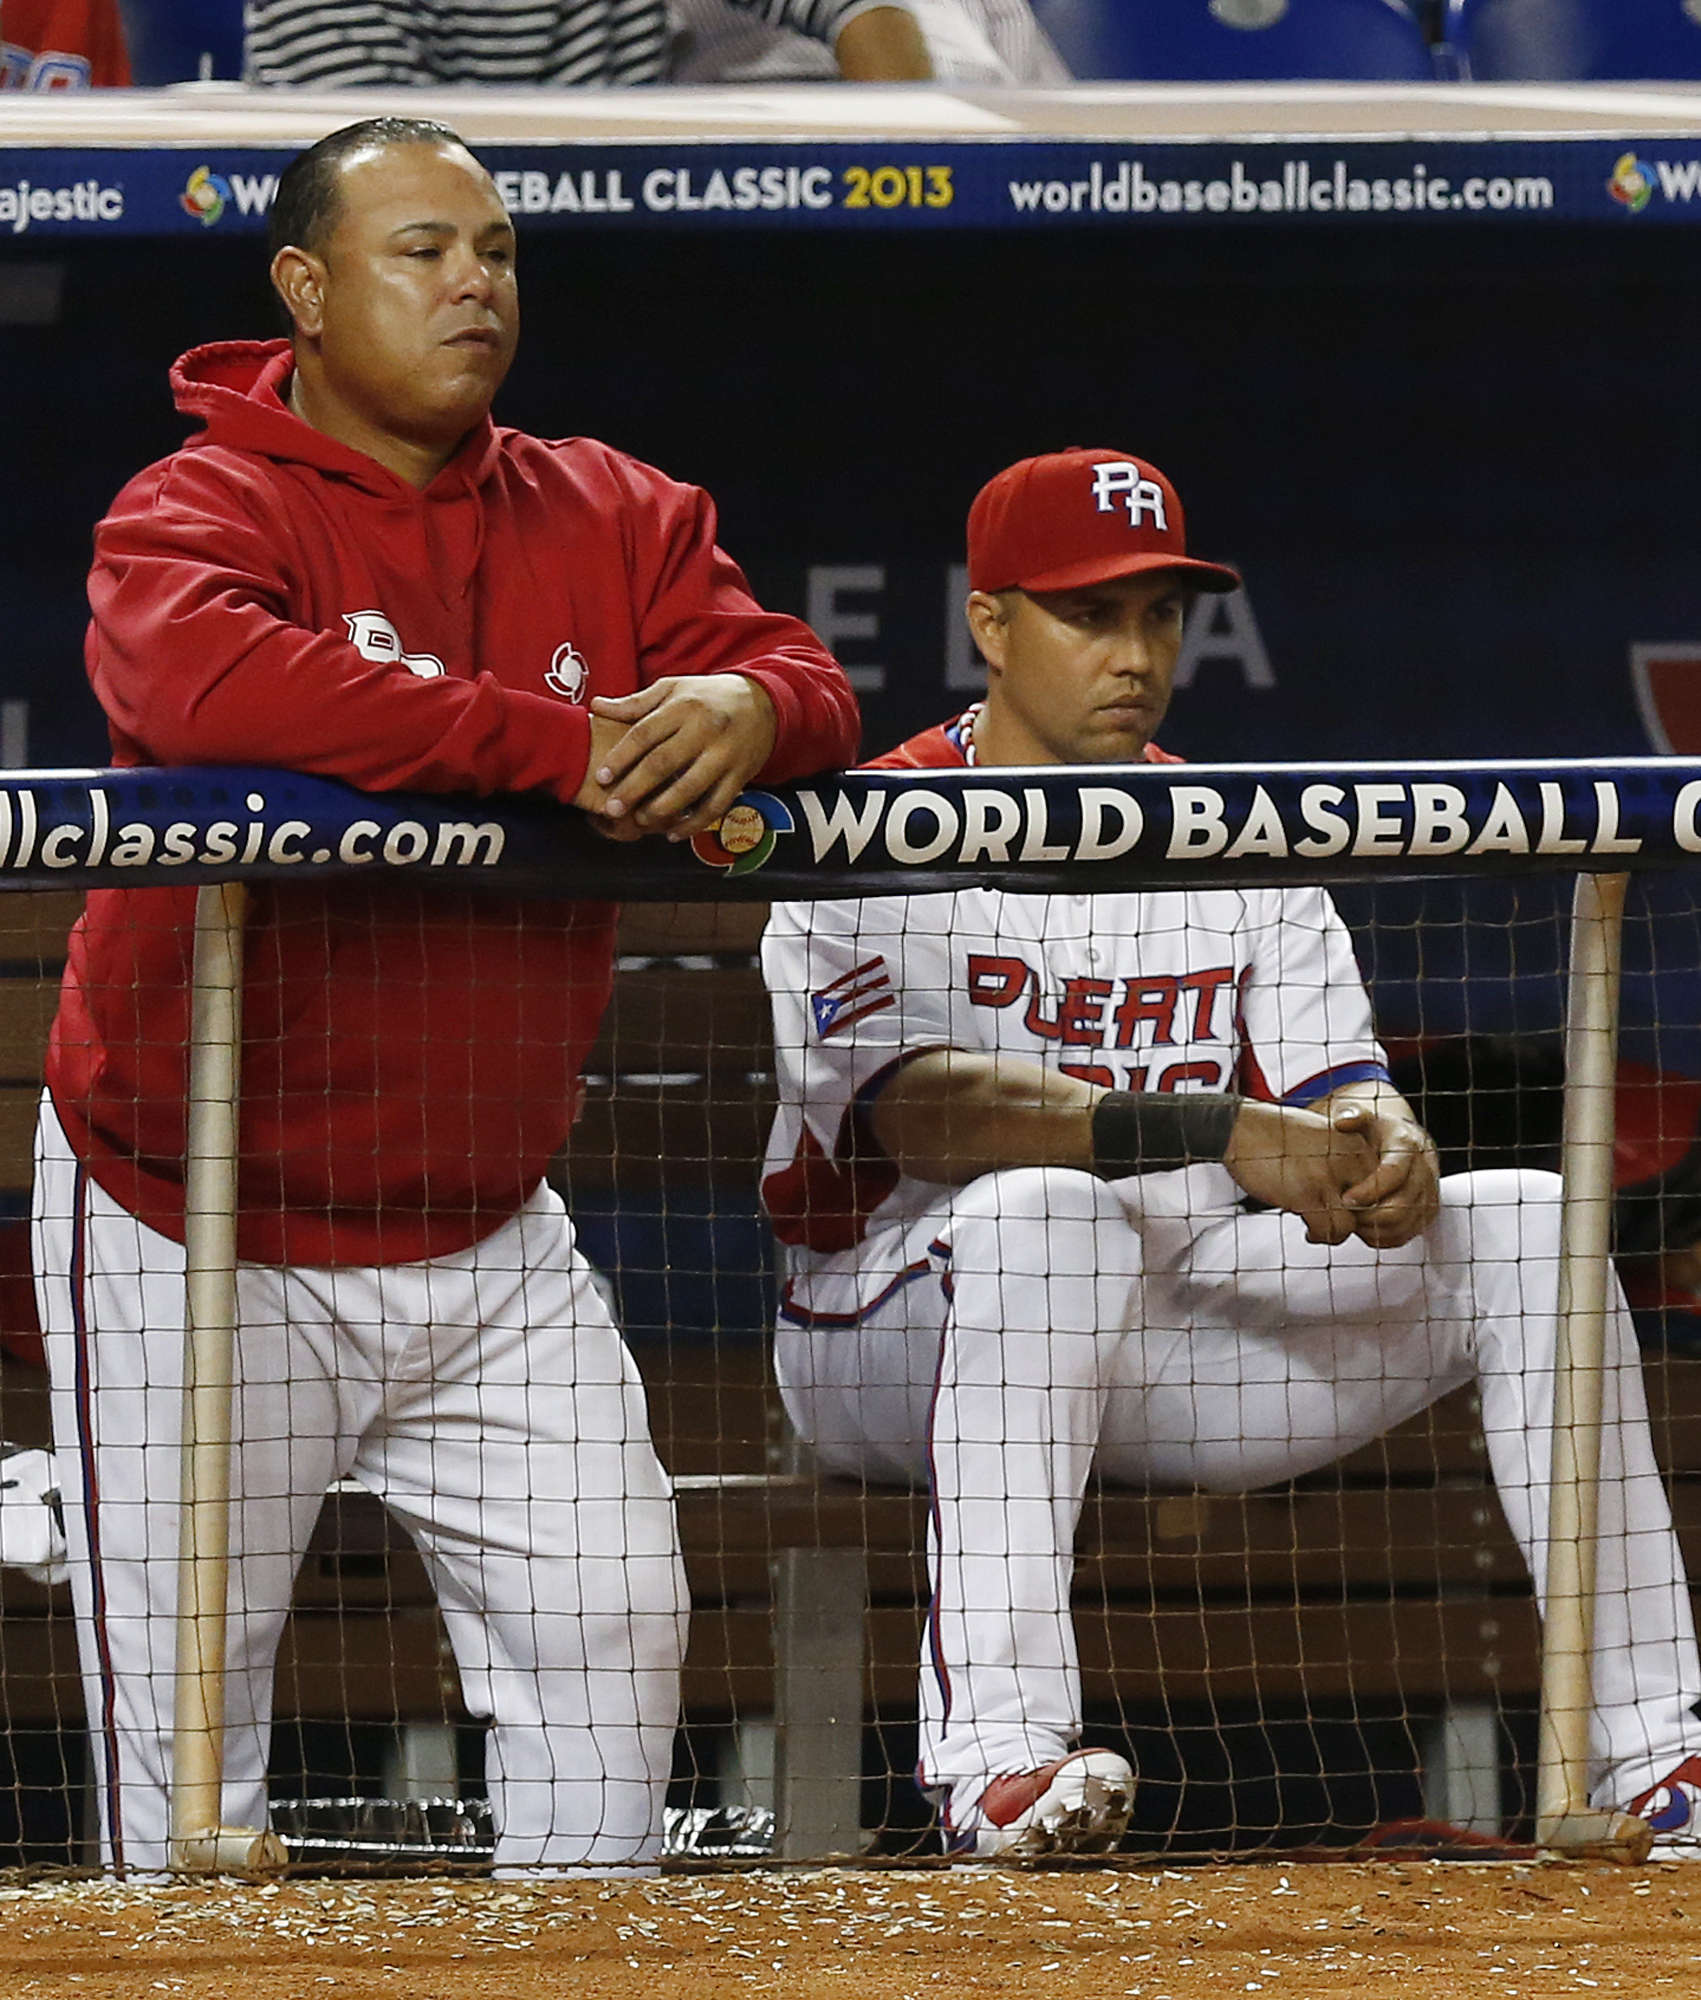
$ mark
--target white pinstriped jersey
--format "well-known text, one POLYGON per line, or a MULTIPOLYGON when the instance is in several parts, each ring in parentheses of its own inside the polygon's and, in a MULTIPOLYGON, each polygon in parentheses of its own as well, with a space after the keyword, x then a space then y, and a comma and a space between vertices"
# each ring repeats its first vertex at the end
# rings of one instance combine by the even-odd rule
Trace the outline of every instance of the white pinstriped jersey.
MULTIPOLYGON (((1325 891, 1306 888, 1065 896, 978 889, 949 894, 776 905, 763 943, 763 967, 775 1011, 780 1101, 763 1183, 775 1229, 800 1259, 850 1249, 874 1227, 915 1217, 939 1200, 939 1186, 901 1176, 877 1151, 856 1114, 907 1055, 941 1046, 1022 1056, 1109 1087, 1130 1090, 1229 1090, 1304 1106, 1351 1080, 1387 1075, 1347 933, 1325 891)), ((1206 1165, 1147 1179, 1142 1205, 1204 1220, 1233 1210, 1241 1195, 1224 1168, 1206 1165)))

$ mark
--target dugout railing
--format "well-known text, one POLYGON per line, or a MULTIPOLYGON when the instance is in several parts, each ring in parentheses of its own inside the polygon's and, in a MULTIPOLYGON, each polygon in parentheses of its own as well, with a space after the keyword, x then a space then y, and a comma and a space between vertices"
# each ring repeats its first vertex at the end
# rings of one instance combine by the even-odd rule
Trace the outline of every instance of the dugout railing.
MULTIPOLYGON (((229 1237, 239 1021, 241 881, 378 871, 507 894, 531 890, 682 904, 760 902, 784 895, 851 895, 997 883, 1066 890, 1570 872, 1578 874, 1569 1021, 1565 1152, 1569 1417, 1557 1455, 1537 1831, 1545 1845, 1623 1851, 1626 1831, 1587 1811, 1583 1781, 1590 1531, 1591 1379, 1609 1256, 1618 909, 1629 870, 1689 865, 1701 850, 1701 765, 1650 759, 1603 765, 1380 766, 864 774, 754 794, 689 850, 597 842, 570 812, 524 803, 359 795, 331 782, 268 770, 25 774, 0 779, 0 887, 40 892, 192 880, 203 884, 195 1065, 191 1418, 186 1456, 180 1678, 206 1694, 180 1710, 177 1857, 186 1868, 267 1860, 254 1835, 216 1827, 224 1432, 228 1424, 229 1237)), ((736 1633, 741 1605, 769 1623, 781 1851, 797 1856, 852 1847, 865 1632, 881 1618, 867 1596, 901 1602, 921 1534, 918 1510, 901 1495, 833 1494, 763 1434, 756 1463, 676 1470, 696 1569, 770 1563, 768 1587, 721 1597, 727 1686, 757 1679, 736 1633), (714 1498, 709 1521, 692 1520, 700 1495, 714 1498), (755 1503, 760 1533, 734 1525, 755 1503)), ((1088 1531, 1102 1572, 1138 1541, 1140 1500, 1103 1495, 1088 1531)), ((653 1160, 678 1152, 706 1168, 728 1142, 708 1129, 684 1141, 677 1111, 658 1113, 653 1160)), ((746 972, 731 1072, 751 1087, 761 1055, 748 1015, 760 1005, 746 972)), ((654 1070, 649 1082, 715 1076, 712 1026, 697 1070, 654 1070)), ((759 1092, 727 1092, 750 1145, 759 1092)), ((597 1158, 595 1085, 591 1110, 569 1158, 597 1158)), ((742 1405, 771 1424, 772 1397, 758 1373, 742 1405)), ((691 975, 730 970, 693 953, 679 968, 691 975)), ((1470 1553, 1479 1576, 1502 1557, 1470 1553)), ((1402 1534, 1391 1532, 1389 1567, 1398 1567, 1402 1534)))

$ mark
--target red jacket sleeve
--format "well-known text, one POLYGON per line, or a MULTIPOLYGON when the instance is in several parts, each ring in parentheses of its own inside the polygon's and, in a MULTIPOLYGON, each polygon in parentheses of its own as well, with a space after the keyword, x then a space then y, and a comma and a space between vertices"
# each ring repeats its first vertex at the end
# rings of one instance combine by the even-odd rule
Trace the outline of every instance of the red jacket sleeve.
MULTIPOLYGON (((548 691, 506 685, 487 640, 471 637, 473 673, 415 674, 399 659, 368 659, 336 629, 348 590, 336 554, 318 545, 331 530, 316 513, 290 518, 288 483, 249 479, 239 460, 191 449, 131 481, 96 534, 88 665, 122 760, 164 763, 259 763, 337 776, 365 789, 492 792, 542 789, 569 803, 583 782, 591 742, 587 710, 548 691)), ((762 683, 776 708, 776 746, 760 777, 770 782, 849 761, 856 748, 858 711, 841 669, 801 621, 762 610, 714 539, 714 510, 706 495, 600 446, 561 466, 553 501, 513 550, 579 549, 626 660, 589 692, 620 693, 670 675, 739 671, 762 683)), ((506 548, 487 548, 478 592, 496 591, 504 574, 526 575, 506 548)), ((536 462, 518 483, 537 505, 536 462)))
POLYGON ((702 489, 679 484, 635 461, 616 458, 616 470, 626 480, 629 500, 621 516, 630 526, 635 602, 643 606, 638 624, 639 674, 644 685, 671 674, 738 672, 761 684, 773 703, 776 720, 775 747, 758 777, 771 784, 852 762, 861 734, 859 708, 842 669, 806 624, 788 615, 765 611, 753 597, 742 571, 717 544, 715 504, 702 489))
POLYGON ((340 777, 366 790, 490 791, 547 788, 569 799, 582 781, 589 752, 589 720, 583 710, 540 693, 505 687, 490 675, 421 677, 399 662, 368 661, 343 636, 302 623, 295 602, 313 582, 291 572, 275 526, 213 455, 187 451, 130 482, 97 532, 90 584, 89 673, 122 760, 161 763, 255 763, 340 777))

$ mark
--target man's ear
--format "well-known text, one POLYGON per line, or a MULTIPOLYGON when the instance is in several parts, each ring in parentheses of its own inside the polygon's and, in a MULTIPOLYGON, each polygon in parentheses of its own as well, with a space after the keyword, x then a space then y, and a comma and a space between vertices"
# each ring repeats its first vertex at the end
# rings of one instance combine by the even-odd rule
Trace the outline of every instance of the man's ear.
POLYGON ((1008 623, 1006 609, 997 596, 975 590, 966 598, 965 613, 972 638, 991 670, 1001 670, 1004 665, 1008 639, 1008 623))
POLYGON ((299 334, 315 337, 322 329, 326 267, 322 259, 296 246, 286 246, 277 253, 271 267, 271 280, 299 334))

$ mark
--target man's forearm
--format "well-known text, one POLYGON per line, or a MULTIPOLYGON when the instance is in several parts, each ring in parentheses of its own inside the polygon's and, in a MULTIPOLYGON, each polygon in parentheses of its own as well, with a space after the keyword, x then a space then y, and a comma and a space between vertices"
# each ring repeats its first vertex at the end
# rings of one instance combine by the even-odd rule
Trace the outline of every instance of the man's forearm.
POLYGON ((960 1050, 936 1049, 915 1056, 896 1072, 867 1110, 867 1123, 880 1148, 906 1175, 957 1186, 985 1173, 1015 1166, 1065 1166, 1091 1170, 1093 1163, 1092 1112, 1102 1092, 1080 1080, 1026 1061, 960 1050))
POLYGON ((926 41, 912 13, 900 6, 879 6, 853 17, 838 33, 833 49, 842 76, 848 81, 888 81, 929 80, 935 75, 926 41))
POLYGON ((909 1176, 958 1186, 982 1174, 1023 1166, 1068 1167, 1114 1179, 1218 1157, 1245 1193, 1303 1216, 1314 1240, 1337 1242, 1353 1231, 1355 1216, 1341 1204, 1344 1190, 1376 1170, 1376 1155, 1361 1133, 1337 1130, 1316 1112, 1212 1094, 1187 1107, 1164 1096, 1110 1092, 1022 1059, 942 1048, 920 1052, 897 1070, 864 1114, 880 1150, 909 1176), (1131 1123, 1101 1131, 1106 1106, 1134 1114, 1131 1123), (1150 1136, 1141 1131, 1141 1111, 1173 1114, 1150 1136), (1202 1123, 1172 1115, 1205 1112, 1202 1123))
POLYGON ((1022 1166, 1072 1167, 1113 1180, 1223 1157, 1242 1100, 1219 1093, 1174 1094, 1109 1091, 1020 1058, 949 1049, 923 1051, 901 1067, 869 1108, 868 1123, 883 1152, 911 1176, 956 1185, 984 1173, 1022 1166))

